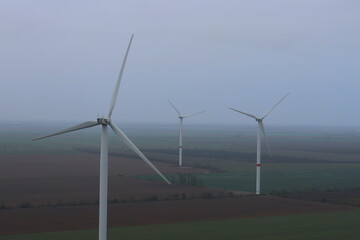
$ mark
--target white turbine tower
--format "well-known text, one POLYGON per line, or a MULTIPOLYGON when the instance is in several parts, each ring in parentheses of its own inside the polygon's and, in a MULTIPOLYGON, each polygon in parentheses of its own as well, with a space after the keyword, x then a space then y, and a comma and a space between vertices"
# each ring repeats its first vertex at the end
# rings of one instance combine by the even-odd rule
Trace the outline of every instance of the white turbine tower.
POLYGON ((195 113, 188 115, 181 115, 180 111, 176 108, 170 100, 167 101, 170 103, 170 104, 178 114, 178 118, 180 119, 179 128, 179 165, 181 168, 182 164, 182 133, 183 119, 189 117, 205 112, 205 111, 195 113))
POLYGON ((261 135, 264 137, 265 143, 269 152, 270 157, 271 155, 270 149, 266 138, 265 131, 263 123, 263 119, 270 114, 271 111, 284 99, 290 94, 288 93, 275 104, 274 104, 272 108, 265 113, 261 118, 259 118, 251 114, 243 112, 233 108, 228 108, 230 109, 237 112, 245 115, 255 119, 258 123, 257 140, 257 151, 256 172, 256 194, 260 194, 260 178, 261 158, 261 135))
POLYGON ((101 125, 101 140, 100 163, 100 180, 99 203, 99 240, 107 240, 107 209, 108 187, 108 126, 124 141, 126 145, 130 148, 143 160, 158 174, 169 184, 170 183, 162 174, 143 154, 115 124, 111 121, 111 117, 117 98, 119 88, 125 65, 133 37, 132 35, 124 58, 111 101, 109 111, 106 117, 98 118, 97 117, 97 121, 89 121, 63 130, 46 136, 34 139, 37 140, 74 131, 101 125))

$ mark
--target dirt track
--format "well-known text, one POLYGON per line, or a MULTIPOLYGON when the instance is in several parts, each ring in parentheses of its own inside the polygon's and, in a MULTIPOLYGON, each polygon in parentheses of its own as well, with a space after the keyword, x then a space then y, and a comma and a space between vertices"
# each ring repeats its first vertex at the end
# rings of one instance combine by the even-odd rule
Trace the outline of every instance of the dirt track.
MULTIPOLYGON (((333 205, 296 200, 276 198, 265 196, 245 196, 247 197, 222 199, 210 199, 178 201, 164 201, 141 203, 126 203, 109 205, 109 227, 149 224, 167 223, 234 218, 296 214, 351 210, 356 208, 337 205, 333 205)), ((70 230, 89 229, 97 229, 98 225, 98 209, 96 205, 90 206, 63 207, 41 208, 1 210, 0 214, 0 235, 70 230)))

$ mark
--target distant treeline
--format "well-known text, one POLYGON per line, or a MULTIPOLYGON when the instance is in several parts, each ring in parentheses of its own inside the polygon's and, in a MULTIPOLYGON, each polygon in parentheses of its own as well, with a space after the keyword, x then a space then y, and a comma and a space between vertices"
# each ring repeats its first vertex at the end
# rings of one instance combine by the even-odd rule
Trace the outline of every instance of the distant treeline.
POLYGON ((307 201, 325 202, 338 204, 345 205, 349 205, 353 206, 360 207, 360 187, 355 187, 357 188, 339 189, 322 190, 316 189, 310 190, 291 192, 285 190, 281 191, 272 191, 270 194, 274 196, 282 197, 286 198, 299 199, 307 201))
MULTIPOLYGON (((176 193, 170 194, 166 196, 161 196, 153 195, 138 197, 131 196, 121 199, 117 198, 113 198, 108 200, 108 204, 134 203, 144 202, 165 201, 191 200, 198 199, 213 199, 224 198, 245 197, 243 196, 237 196, 231 191, 213 191, 208 189, 204 189, 204 191, 196 194, 188 193, 185 192, 181 193, 176 193)), ((76 200, 72 201, 49 201, 45 203, 37 204, 30 202, 24 202, 16 206, 8 206, 3 203, 0 203, 0 210, 14 209, 19 208, 27 209, 28 208, 56 207, 76 206, 97 205, 100 203, 96 200, 76 200)), ((180 182, 186 185, 202 185, 197 178, 193 176, 181 176, 180 182)))
MULTIPOLYGON (((218 159, 230 160, 237 159, 251 159, 255 157, 255 153, 245 153, 232 151, 218 150, 196 149, 186 149, 186 151, 183 151, 183 156, 192 157, 202 157, 218 159)), ((176 149, 145 149, 142 151, 146 152, 163 153, 161 154, 178 155, 179 153, 180 152, 176 149)))
MULTIPOLYGON (((231 160, 237 160, 241 161, 252 162, 256 157, 256 153, 250 153, 226 150, 219 150, 197 149, 186 149, 186 151, 183 151, 183 156, 187 157, 208 158, 212 159, 231 160)), ((271 157, 267 154, 263 154, 262 158, 264 160, 276 162, 330 162, 353 163, 358 161, 335 161, 323 159, 324 160, 314 159, 310 159, 298 157, 274 156, 271 157)), ((149 154, 154 153, 168 155, 172 155, 176 156, 179 154, 177 149, 142 149, 143 152, 149 154)), ((109 155, 124 157, 134 157, 138 156, 135 153, 128 151, 119 152, 115 151, 109 151, 109 155)), ((95 154, 99 154, 99 149, 85 148, 77 148, 74 150, 95 154)), ((151 159, 160 162, 174 162, 162 158, 156 157, 151 159)), ((204 168, 208 168, 211 170, 212 166, 201 166, 204 168)), ((218 170, 217 168, 212 170, 218 170)))
POLYGON ((203 187, 204 185, 204 183, 202 179, 197 177, 196 175, 185 173, 180 173, 176 176, 171 176, 170 181, 173 184, 178 184, 190 186, 194 186, 203 187))
MULTIPOLYGON (((250 153, 234 151, 222 150, 218 150, 196 149, 186 149, 186 151, 183 151, 183 156, 190 157, 208 158, 212 159, 231 160, 237 160, 251 162, 256 158, 256 153, 250 153)), ((312 162, 317 161, 326 162, 326 160, 315 160, 303 158, 293 157, 274 156, 270 157, 267 153, 262 156, 263 159, 279 162, 312 162)), ((153 153, 158 153, 172 155, 178 155, 178 149, 143 149, 144 152, 153 153)))

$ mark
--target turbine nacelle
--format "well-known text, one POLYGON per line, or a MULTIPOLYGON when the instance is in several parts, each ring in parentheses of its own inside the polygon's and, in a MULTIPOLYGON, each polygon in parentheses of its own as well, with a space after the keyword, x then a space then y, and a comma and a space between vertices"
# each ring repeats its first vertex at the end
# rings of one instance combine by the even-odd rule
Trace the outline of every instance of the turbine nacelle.
POLYGON ((180 112, 170 100, 168 98, 168 101, 169 103, 178 114, 178 118, 181 120, 185 118, 189 117, 202 113, 206 112, 205 111, 197 112, 192 114, 186 115, 182 115, 180 112))
POLYGON ((97 118, 97 120, 98 124, 105 125, 109 125, 111 122, 110 118, 97 118))

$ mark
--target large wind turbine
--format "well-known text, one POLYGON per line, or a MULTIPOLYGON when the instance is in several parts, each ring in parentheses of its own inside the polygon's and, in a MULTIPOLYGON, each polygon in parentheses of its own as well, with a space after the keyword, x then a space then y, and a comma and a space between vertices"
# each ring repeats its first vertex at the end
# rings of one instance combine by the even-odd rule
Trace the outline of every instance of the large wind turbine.
POLYGON ((257 151, 256 172, 256 194, 260 194, 260 178, 261 158, 261 135, 264 137, 265 143, 269 152, 270 157, 271 155, 270 149, 266 138, 265 131, 263 123, 263 119, 270 114, 271 111, 284 99, 290 94, 288 93, 275 104, 260 118, 259 118, 254 115, 247 113, 243 112, 233 108, 228 108, 230 109, 237 112, 245 115, 255 119, 258 123, 257 140, 257 151))
POLYGON ((124 141, 126 145, 130 148, 143 160, 158 174, 169 184, 170 183, 162 174, 143 154, 115 124, 111 120, 111 116, 117 99, 119 88, 125 65, 133 37, 132 35, 124 58, 111 101, 109 111, 106 117, 97 118, 97 121, 89 121, 63 130, 46 136, 34 139, 37 140, 74 131, 101 125, 101 140, 100 163, 100 180, 99 203, 99 240, 107 240, 107 209, 108 187, 108 126, 124 141))
POLYGON ((181 168, 182 164, 182 133, 183 119, 189 117, 205 112, 205 111, 195 113, 188 115, 182 115, 180 112, 173 104, 169 99, 168 101, 170 104, 178 114, 178 118, 180 119, 179 128, 179 165, 181 168))

